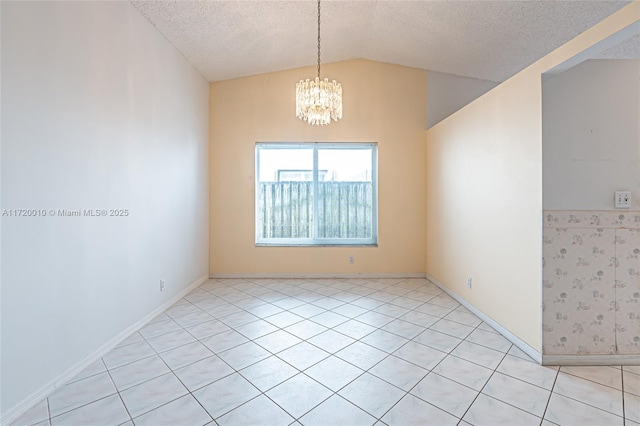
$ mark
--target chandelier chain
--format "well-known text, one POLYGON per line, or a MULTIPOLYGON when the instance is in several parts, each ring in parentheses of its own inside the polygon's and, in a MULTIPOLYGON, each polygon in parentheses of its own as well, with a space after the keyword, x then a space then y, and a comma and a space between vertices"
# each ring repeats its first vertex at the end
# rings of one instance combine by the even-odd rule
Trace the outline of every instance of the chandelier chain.
POLYGON ((321 23, 320 4, 320 0, 318 0, 318 11, 317 15, 318 21, 318 40, 317 38, 318 43, 317 64, 317 68, 318 78, 320 78, 320 74, 321 54, 321 44, 320 27, 321 23))

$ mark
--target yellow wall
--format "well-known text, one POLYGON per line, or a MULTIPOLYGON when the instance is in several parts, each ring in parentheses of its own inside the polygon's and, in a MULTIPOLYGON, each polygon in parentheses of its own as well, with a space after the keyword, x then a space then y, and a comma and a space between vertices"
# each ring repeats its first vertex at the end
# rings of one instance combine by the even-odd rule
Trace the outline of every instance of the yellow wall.
POLYGON ((505 83, 427 132, 427 167, 428 175, 427 204, 427 273, 461 296, 536 349, 540 348, 541 226, 542 199, 540 85, 528 84, 531 76, 525 73, 505 83), (472 277, 472 289, 467 288, 467 277, 472 277))
POLYGON ((569 59, 640 18, 640 4, 635 2, 598 24, 427 131, 427 273, 482 311, 537 351, 541 353, 542 183, 542 122, 541 77, 543 73, 569 59), (472 289, 467 288, 467 277, 472 277, 472 289))
POLYGON ((322 75, 338 81, 343 85, 344 108, 342 121, 323 127, 310 126, 295 117, 295 85, 300 79, 314 77, 315 67, 291 70, 214 83, 210 84, 210 167, 211 171, 210 200, 210 270, 212 274, 350 274, 425 273, 426 157, 424 135, 426 119, 426 71, 363 60, 355 60, 323 65, 322 75), (379 210, 379 247, 337 247, 256 247, 254 224, 254 150, 256 142, 374 142, 378 142, 379 210), (355 255, 355 264, 348 264, 349 255, 355 255))

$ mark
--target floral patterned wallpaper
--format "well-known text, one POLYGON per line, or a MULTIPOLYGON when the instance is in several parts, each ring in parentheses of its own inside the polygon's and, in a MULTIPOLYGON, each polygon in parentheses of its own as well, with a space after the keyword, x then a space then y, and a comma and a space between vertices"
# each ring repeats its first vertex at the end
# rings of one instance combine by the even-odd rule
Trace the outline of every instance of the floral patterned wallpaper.
POLYGON ((549 355, 625 354, 640 354, 640 211, 544 211, 543 277, 543 353, 549 355))

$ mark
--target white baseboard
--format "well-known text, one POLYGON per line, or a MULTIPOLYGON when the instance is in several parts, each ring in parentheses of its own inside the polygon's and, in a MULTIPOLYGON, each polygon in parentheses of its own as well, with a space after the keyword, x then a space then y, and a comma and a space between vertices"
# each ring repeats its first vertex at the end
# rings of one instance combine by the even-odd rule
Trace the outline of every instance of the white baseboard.
POLYGON ((497 322, 478 309, 462 297, 448 288, 433 277, 426 273, 426 278, 470 311, 489 325, 535 361, 540 364, 544 364, 542 354, 533 348, 497 322))
POLYGON ((232 274, 211 273, 209 278, 216 279, 300 279, 313 279, 342 278, 346 279, 351 278, 376 279, 377 278, 424 278, 425 273, 355 273, 351 274, 335 273, 287 273, 265 274, 248 274, 244 273, 232 274))
POLYGON ((632 365, 640 365, 640 355, 605 354, 601 355, 543 355, 542 360, 542 365, 557 366, 609 366, 632 365))
POLYGON ((154 310, 139 321, 133 324, 104 344, 90 355, 66 370, 56 378, 50 381, 29 396, 18 403, 2 414, 0 421, 0 425, 9 424, 17 419, 38 403, 48 396, 54 391, 65 384, 83 370, 94 362, 99 359, 128 337, 189 293, 210 278, 206 274, 189 285, 189 286, 154 310))

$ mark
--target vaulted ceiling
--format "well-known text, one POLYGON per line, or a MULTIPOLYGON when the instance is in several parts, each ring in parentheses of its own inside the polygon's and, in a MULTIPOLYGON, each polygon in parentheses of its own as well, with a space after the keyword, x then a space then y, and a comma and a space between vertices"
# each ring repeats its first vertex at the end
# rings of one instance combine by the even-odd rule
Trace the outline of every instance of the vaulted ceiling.
MULTIPOLYGON (((362 58, 497 82, 501 82, 626 5, 629 1, 517 1, 513 0, 491 1, 322 1, 322 63, 362 58)), ((175 1, 154 0, 131 2, 210 82, 312 65, 316 63, 317 27, 317 5, 315 0, 279 1, 175 1)), ((608 52, 609 58, 629 55, 640 43, 633 39, 625 45, 608 52)))

